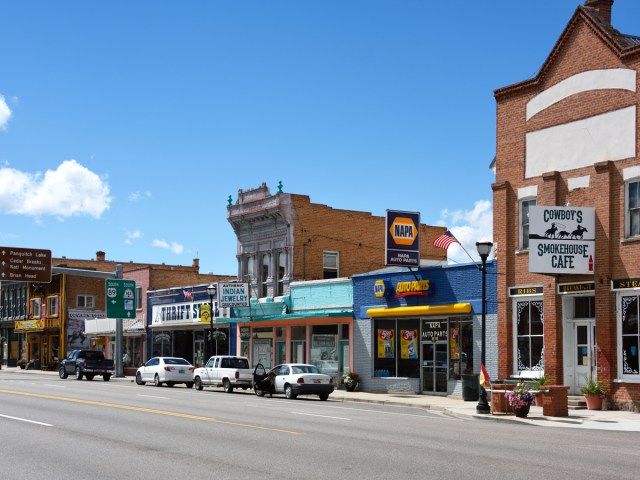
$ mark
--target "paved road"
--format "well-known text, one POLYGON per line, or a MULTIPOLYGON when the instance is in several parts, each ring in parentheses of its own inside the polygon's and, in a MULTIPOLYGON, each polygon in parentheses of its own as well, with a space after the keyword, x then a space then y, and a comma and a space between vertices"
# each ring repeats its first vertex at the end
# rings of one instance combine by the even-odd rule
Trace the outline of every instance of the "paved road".
POLYGON ((540 478, 540 472, 557 471, 562 478, 631 478, 636 474, 638 433, 533 428, 529 425, 477 421, 471 418, 454 418, 443 412, 400 406, 333 401, 321 402, 315 396, 292 401, 279 397, 261 399, 250 393, 225 394, 218 390, 195 391, 178 386, 172 388, 140 387, 126 380, 116 382, 61 380, 54 376, 4 373, 0 370, 0 431, 3 439, 2 478, 23 479, 123 479, 220 478, 224 479, 353 477, 378 479, 401 478, 540 478))

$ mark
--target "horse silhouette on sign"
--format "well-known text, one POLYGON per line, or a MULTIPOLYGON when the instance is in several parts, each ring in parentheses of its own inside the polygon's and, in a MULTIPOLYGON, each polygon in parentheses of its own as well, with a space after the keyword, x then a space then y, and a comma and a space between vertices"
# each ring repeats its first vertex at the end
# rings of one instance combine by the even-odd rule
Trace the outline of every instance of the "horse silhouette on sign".
POLYGON ((574 239, 578 239, 582 240, 584 232, 587 232, 588 230, 580 225, 578 225, 576 229, 571 234, 570 238, 574 239))
POLYGON ((558 229, 558 228, 555 223, 550 224, 552 225, 545 233, 545 238, 555 238, 555 235, 558 229))

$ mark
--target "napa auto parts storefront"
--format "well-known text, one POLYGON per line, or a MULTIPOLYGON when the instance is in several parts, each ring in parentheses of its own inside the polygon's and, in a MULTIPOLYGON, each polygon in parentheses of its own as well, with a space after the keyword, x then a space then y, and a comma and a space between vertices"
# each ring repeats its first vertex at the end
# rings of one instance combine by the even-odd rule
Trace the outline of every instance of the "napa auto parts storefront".
MULTIPOLYGON (((363 391, 406 392, 439 395, 462 395, 463 379, 476 378, 480 368, 481 346, 482 282, 480 264, 471 264, 411 268, 392 268, 353 276, 354 294, 354 370, 360 374, 363 391)), ((492 377, 497 370, 496 261, 487 261, 486 350, 487 370, 492 377)))

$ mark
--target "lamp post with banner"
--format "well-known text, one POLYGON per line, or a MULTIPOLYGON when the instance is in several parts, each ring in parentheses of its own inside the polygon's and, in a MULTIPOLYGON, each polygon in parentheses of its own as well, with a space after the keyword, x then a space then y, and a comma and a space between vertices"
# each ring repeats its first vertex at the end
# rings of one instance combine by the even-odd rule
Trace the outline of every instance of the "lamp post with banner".
POLYGON ((213 321, 215 313, 214 305, 213 300, 217 292, 217 284, 211 283, 207 288, 208 293, 210 301, 210 317, 209 315, 210 323, 210 355, 218 354, 215 348, 214 350, 214 332, 213 321))
MULTIPOLYGON (((481 269, 482 275, 482 291, 481 298, 482 302, 481 313, 481 319, 482 323, 481 330, 481 366, 485 367, 486 361, 486 262, 493 246, 493 242, 477 242, 476 247, 482 263, 481 269)), ((490 408, 487 399, 487 393, 483 385, 480 385, 479 400, 476 409, 477 413, 486 414, 490 414, 490 408)))

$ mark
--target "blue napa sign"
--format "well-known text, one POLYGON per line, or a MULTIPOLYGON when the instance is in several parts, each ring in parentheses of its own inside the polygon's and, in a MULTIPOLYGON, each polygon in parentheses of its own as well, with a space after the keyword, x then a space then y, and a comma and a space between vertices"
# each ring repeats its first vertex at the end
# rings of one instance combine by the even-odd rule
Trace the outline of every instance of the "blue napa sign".
POLYGON ((403 266, 407 267, 420 265, 420 240, 419 236, 420 222, 420 212, 410 212, 387 210, 386 215, 385 250, 385 264, 388 266, 403 266))

